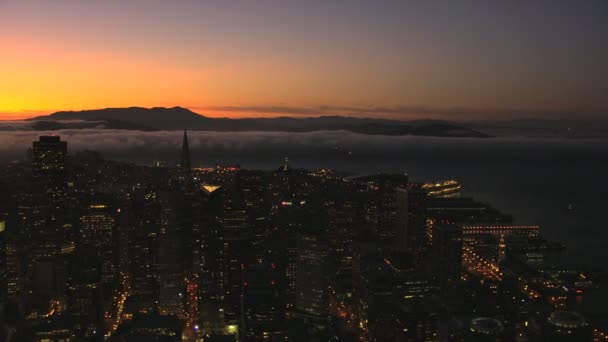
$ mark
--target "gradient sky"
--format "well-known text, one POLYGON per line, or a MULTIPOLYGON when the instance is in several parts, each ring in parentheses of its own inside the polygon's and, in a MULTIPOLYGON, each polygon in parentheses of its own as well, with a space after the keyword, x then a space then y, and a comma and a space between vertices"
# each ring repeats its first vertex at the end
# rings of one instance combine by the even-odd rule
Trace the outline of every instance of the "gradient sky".
POLYGON ((55 111, 134 106, 183 106, 210 116, 248 117, 266 115, 322 115, 335 114, 400 118, 444 118, 448 119, 538 117, 558 118, 563 117, 608 118, 608 0, 414 1, 313 1, 193 1, 134 1, 0 0, 0 119, 17 119, 55 111))

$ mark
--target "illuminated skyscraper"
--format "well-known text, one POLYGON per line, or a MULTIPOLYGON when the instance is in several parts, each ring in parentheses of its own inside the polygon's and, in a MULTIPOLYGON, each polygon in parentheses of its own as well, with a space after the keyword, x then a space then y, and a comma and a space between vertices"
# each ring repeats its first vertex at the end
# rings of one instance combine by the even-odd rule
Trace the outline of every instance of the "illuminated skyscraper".
POLYGON ((248 223, 245 210, 239 210, 235 207, 231 207, 225 202, 225 209, 222 220, 222 233, 223 279, 225 298, 225 311, 226 323, 235 324, 242 321, 240 314, 242 306, 241 301, 243 274, 244 268, 253 263, 255 259, 254 252, 251 242, 251 227, 248 223))
POLYGON ((319 234, 302 234, 298 236, 297 252, 296 281, 296 301, 295 306, 296 316, 306 322, 311 326, 321 328, 327 323, 328 313, 328 295, 327 290, 328 280, 328 272, 326 263, 328 254, 328 248, 323 237, 319 234))
POLYGON ((61 140, 59 136, 40 136, 38 141, 33 142, 33 175, 44 188, 46 192, 50 194, 54 197, 60 197, 66 184, 66 167, 65 167, 67 151, 67 142, 61 140))
POLYGON ((133 293, 142 298, 141 305, 149 311, 155 306, 158 294, 159 268, 158 262, 160 221, 160 205, 156 191, 148 191, 138 196, 134 210, 138 217, 133 228, 129 232, 129 243, 128 247, 129 263, 129 268, 131 273, 133 286, 133 293))
POLYGON ((63 174, 65 170, 65 160, 67 152, 67 142, 61 140, 59 136, 40 136, 38 141, 33 142, 33 157, 35 176, 38 177, 50 177, 63 174))
POLYGON ((0 276, 3 283, 0 285, 2 300, 14 298, 24 292, 24 279, 22 270, 23 268, 18 255, 18 241, 14 235, 3 229, 3 222, 0 222, 0 259, 0 266, 4 267, 4 269, 0 269, 0 276))
POLYGON ((80 219, 80 237, 82 245, 92 248, 97 254, 101 265, 101 277, 100 279, 103 284, 111 284, 116 274, 113 256, 113 232, 115 220, 109 215, 107 205, 103 204, 95 204, 90 206, 87 211, 80 219))
POLYGON ((102 265, 94 248, 82 246, 77 246, 73 256, 70 260, 68 282, 68 294, 67 307, 73 322, 72 332, 82 340, 90 340, 95 335, 100 336, 97 332, 102 331, 103 311, 101 281, 101 274, 102 265))
POLYGON ((32 275, 33 290, 45 293, 50 293, 54 291, 52 285, 55 271, 54 269, 55 257, 61 249, 62 239, 62 226, 67 223, 67 174, 66 165, 67 143, 56 136, 40 136, 38 141, 33 142, 32 155, 33 171, 36 187, 34 192, 22 196, 23 202, 19 209, 23 209, 30 214, 23 213, 24 227, 30 235, 32 244, 25 249, 26 253, 30 251, 26 265, 27 272, 32 275))
POLYGON ((180 251, 182 251, 182 247, 179 240, 175 203, 175 198, 172 193, 160 193, 160 223, 159 246, 159 253, 158 257, 160 286, 159 293, 159 303, 160 313, 164 315, 175 315, 181 318, 184 314, 184 309, 183 305, 185 292, 183 266, 180 262, 180 251))

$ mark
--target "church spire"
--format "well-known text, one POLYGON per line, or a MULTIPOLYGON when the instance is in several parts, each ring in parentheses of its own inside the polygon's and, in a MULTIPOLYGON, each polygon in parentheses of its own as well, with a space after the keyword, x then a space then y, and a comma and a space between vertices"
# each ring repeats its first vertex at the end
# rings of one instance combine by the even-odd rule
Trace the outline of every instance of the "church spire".
POLYGON ((189 173, 191 169, 191 164, 189 148, 187 133, 186 129, 184 129, 181 158, 180 169, 189 173))

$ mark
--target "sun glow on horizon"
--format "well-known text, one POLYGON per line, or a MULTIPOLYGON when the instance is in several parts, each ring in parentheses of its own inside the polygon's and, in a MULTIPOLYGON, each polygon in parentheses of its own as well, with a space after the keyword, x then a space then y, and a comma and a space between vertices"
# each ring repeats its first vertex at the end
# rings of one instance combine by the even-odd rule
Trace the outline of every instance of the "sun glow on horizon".
POLYGON ((0 120, 21 119, 57 111, 125 107, 185 107, 204 115, 215 117, 235 117, 347 115, 405 119, 426 118, 463 119, 473 116, 495 118, 509 116, 509 107, 549 117, 556 112, 606 116, 605 80, 598 76, 607 73, 608 50, 605 45, 608 23, 593 6, 585 7, 522 5, 521 13, 512 17, 498 15, 495 6, 503 6, 506 13, 515 9, 506 5, 477 3, 453 7, 423 2, 351 2, 345 4, 297 2, 263 3, 188 2, 180 4, 168 2, 104 2, 8 0, 0 2, 0 120))

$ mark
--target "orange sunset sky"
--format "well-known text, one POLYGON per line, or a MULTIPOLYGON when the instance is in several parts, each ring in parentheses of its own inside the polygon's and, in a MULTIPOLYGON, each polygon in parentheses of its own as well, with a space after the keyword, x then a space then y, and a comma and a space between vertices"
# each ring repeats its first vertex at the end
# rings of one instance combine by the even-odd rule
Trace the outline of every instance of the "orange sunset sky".
POLYGON ((589 1, 574 7, 575 2, 540 2, 489 6, 486 1, 465 1, 459 6, 433 1, 353 1, 338 3, 315 1, 271 1, 255 2, 199 1, 66 1, 0 0, 0 119, 20 119, 56 111, 135 106, 184 106, 204 115, 238 117, 289 115, 345 115, 399 118, 503 118, 511 115, 551 117, 557 115, 606 116, 608 63, 608 7, 604 1, 589 1))

